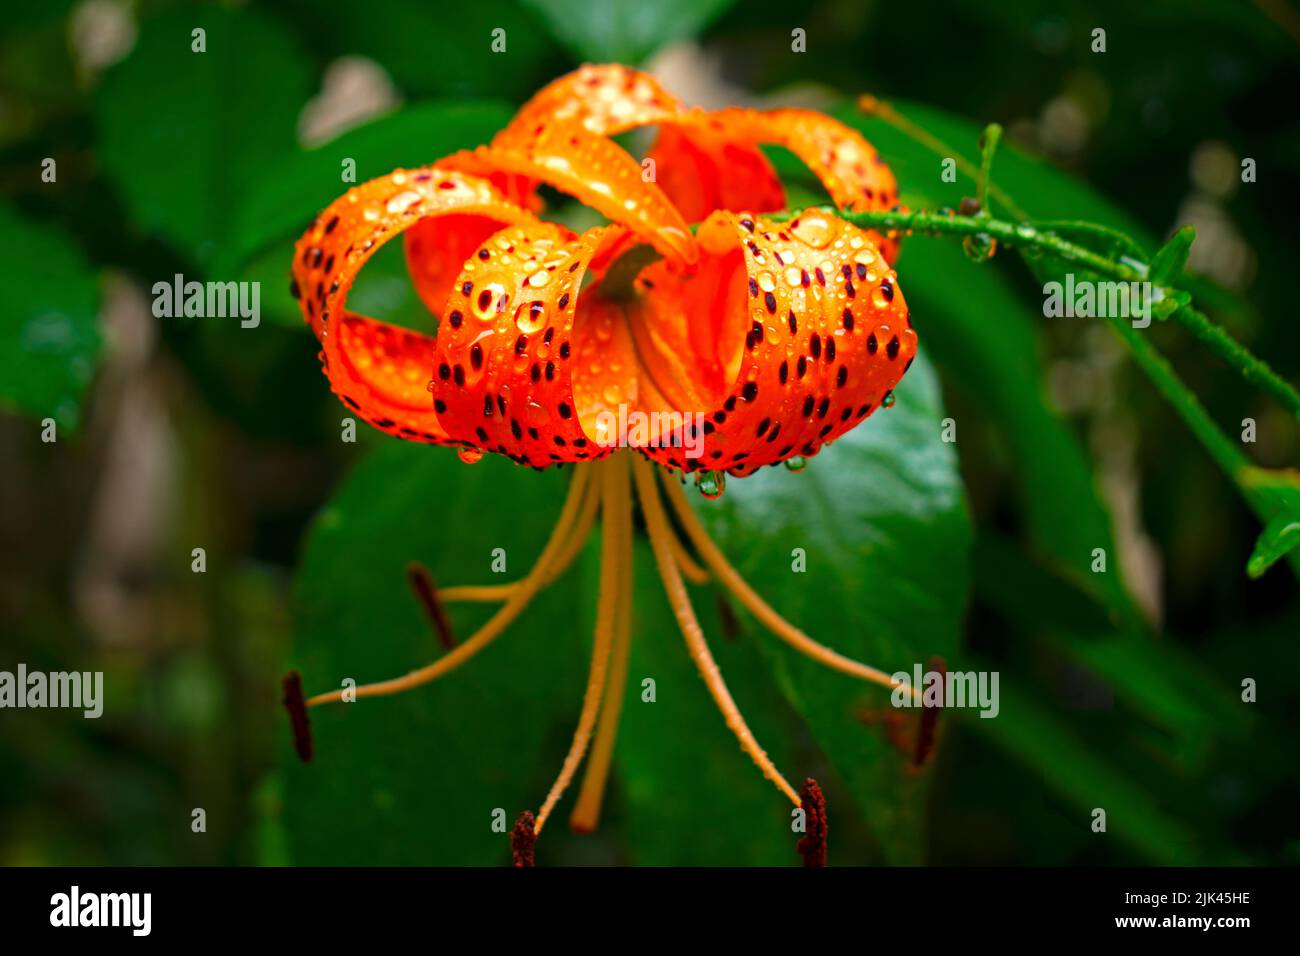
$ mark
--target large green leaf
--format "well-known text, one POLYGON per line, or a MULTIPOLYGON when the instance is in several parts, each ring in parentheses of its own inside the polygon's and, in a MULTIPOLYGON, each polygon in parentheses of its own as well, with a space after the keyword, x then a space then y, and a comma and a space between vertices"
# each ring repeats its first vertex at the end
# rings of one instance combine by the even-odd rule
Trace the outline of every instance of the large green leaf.
MULTIPOLYGON (((615 760, 620 799, 615 818, 632 861, 638 865, 778 865, 799 863, 789 822, 791 807, 742 752, 713 702, 687 652, 675 619, 670 611, 648 546, 636 549, 635 609, 628 683, 615 760), (655 701, 642 700, 644 680, 654 680, 655 701)), ((752 634, 733 634, 721 625, 714 594, 703 588, 693 593, 695 609, 727 684, 757 739, 796 786, 802 778, 790 742, 792 713, 777 691, 752 634)))
MULTIPOLYGON (((519 810, 537 805, 558 768, 579 710, 586 663, 583 647, 570 623, 578 619, 577 586, 565 579, 541 595, 495 644, 459 670, 436 683, 401 696, 332 705, 312 711, 316 760, 303 766, 286 752, 284 817, 292 860, 298 864, 498 864, 508 859, 508 837, 491 829, 493 810, 503 808, 511 824, 519 810)), ((567 472, 535 473, 492 455, 469 467, 450 451, 389 441, 362 462, 319 518, 308 541, 297 584, 299 627, 294 659, 310 692, 338 687, 349 676, 362 683, 406 672, 441 653, 404 579, 407 561, 423 560, 441 583, 500 583, 490 569, 492 548, 506 548, 508 577, 519 576, 537 554, 562 499, 567 472)), ((487 611, 483 606, 452 609, 462 640, 487 611)))
POLYGON ((58 232, 21 218, 7 206, 0 205, 0 246, 6 250, 7 265, 0 275, 0 300, 5 303, 0 325, 0 400, 41 418, 52 417, 63 426, 75 427, 80 418, 80 400, 92 376, 101 343, 97 325, 98 280, 76 246, 58 232))
POLYGON ((618 62, 637 65, 666 44, 695 36, 734 4, 735 0, 662 0, 656 4, 613 0, 524 0, 540 13, 559 42, 578 58, 598 62, 618 62))
POLYGON ((174 12, 145 22, 133 53, 108 75, 99 93, 100 157, 123 196, 134 223, 147 234, 160 236, 202 265, 215 255, 243 196, 265 175, 268 165, 294 148, 297 116, 311 92, 311 70, 291 35, 275 22, 249 9, 204 8, 174 12), (206 52, 192 52, 192 30, 206 30, 206 52))
MULTIPOLYGON (((980 267, 966 258, 955 240, 912 237, 904 243, 899 263, 900 276, 918 332, 938 364, 987 410, 988 419, 1007 439, 1014 460, 1013 473, 1034 549, 1067 571, 1123 618, 1132 619, 1134 611, 1117 566, 1110 519, 1100 501, 1089 460, 1075 435, 1047 402, 1041 340, 1043 320, 1013 290, 1004 274, 994 265, 980 267), (1112 556, 1113 573, 1100 577, 1089 573, 1092 549, 1099 546, 1112 556)), ((836 115, 862 131, 894 168, 908 204, 928 208, 957 207, 962 197, 975 195, 975 182, 966 172, 978 163, 979 129, 974 124, 927 106, 894 104, 896 109, 946 146, 938 153, 882 120, 847 108, 836 115), (948 154, 972 164, 957 168, 954 182, 943 182, 941 163, 948 154)), ((1005 145, 994 163, 994 180, 1037 216, 1068 218, 1083 216, 1126 230, 1137 229, 1126 215, 1082 183, 1005 145)), ((969 429, 958 423, 958 435, 974 433, 969 429)))
MULTIPOLYGON (((955 658, 968 589, 970 532, 954 445, 942 442, 942 411, 937 379, 923 356, 904 377, 893 408, 883 409, 810 462, 802 473, 770 468, 729 486, 720 502, 701 501, 696 508, 734 564, 780 613, 834 649, 891 673, 926 664, 932 655, 955 658), (795 572, 792 553, 797 547, 806 553, 806 572, 795 572)), ((785 697, 808 722, 815 739, 847 782, 888 860, 914 863, 923 855, 924 777, 911 773, 907 756, 893 747, 883 733, 862 727, 863 709, 884 713, 890 706, 890 691, 832 672, 769 639, 770 660, 785 697)))

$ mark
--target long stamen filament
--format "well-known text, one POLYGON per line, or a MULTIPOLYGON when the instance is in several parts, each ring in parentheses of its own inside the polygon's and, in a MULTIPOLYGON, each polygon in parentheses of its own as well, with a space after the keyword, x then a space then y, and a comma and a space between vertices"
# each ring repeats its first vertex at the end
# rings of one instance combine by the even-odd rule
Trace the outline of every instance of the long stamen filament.
MULTIPOLYGON (((555 559, 544 585, 552 583, 568 569, 581 551, 593 526, 601 496, 597 489, 591 487, 584 495, 580 512, 572 533, 566 541, 563 549, 555 559)), ((499 585, 468 585, 439 589, 438 596, 444 602, 489 603, 508 600, 523 583, 523 580, 499 585)))
POLYGON ((600 581, 592 662, 582 708, 571 746, 558 775, 536 817, 535 832, 540 834, 551 812, 567 788, 588 747, 604 694, 617 608, 621 591, 620 578, 627 570, 620 568, 630 533, 630 500, 626 456, 617 454, 597 466, 600 472, 603 520, 600 581))
POLYGON ((632 539, 629 527, 620 561, 619 597, 615 615, 614 634, 607 684, 592 749, 580 789, 570 816, 570 828, 576 832, 589 833, 594 831, 599 820, 625 695, 630 648, 634 571, 632 539))
MULTIPOLYGON (((507 601, 475 634, 439 659, 404 676, 355 688, 356 698, 396 694, 426 684, 454 670, 487 646, 524 610, 547 581, 552 565, 560 554, 577 518, 580 505, 590 479, 591 469, 579 468, 574 470, 574 475, 559 518, 538 560, 507 601)), ((343 699, 344 690, 340 689, 315 696, 306 701, 308 708, 343 699)))
POLYGON ((759 768, 796 806, 800 805, 799 797, 757 742, 732 698, 706 642, 692 606, 679 569, 674 561, 667 515, 658 497, 652 467, 648 462, 636 457, 634 461, 634 474, 652 546, 666 593, 692 658, 728 725, 745 751, 759 768))
POLYGON ((677 565, 686 579, 692 583, 699 585, 707 583, 709 576, 707 570, 700 566, 689 553, 677 533, 670 526, 670 532, 669 542, 672 548, 674 561, 677 565))
MULTIPOLYGON (((847 657, 819 643, 789 622, 764 601, 726 559, 721 550, 707 533, 677 484, 666 478, 663 482, 669 500, 686 534, 706 564, 739 601, 765 626, 778 637, 805 655, 833 669, 892 689, 900 685, 889 674, 847 657)), ((911 688, 911 693, 919 700, 921 695, 920 688, 911 688)))

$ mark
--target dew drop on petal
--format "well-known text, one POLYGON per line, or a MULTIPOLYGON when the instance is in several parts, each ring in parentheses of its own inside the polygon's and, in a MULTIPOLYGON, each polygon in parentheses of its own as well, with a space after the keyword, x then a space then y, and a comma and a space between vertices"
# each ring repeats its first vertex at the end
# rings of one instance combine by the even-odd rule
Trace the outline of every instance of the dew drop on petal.
POLYGON ((791 229, 792 234, 811 247, 818 249, 825 248, 832 240, 834 233, 832 225, 825 217, 815 214, 804 214, 791 229))
POLYGON ((723 495, 725 488, 725 472, 708 470, 697 473, 696 484, 702 496, 710 500, 716 500, 723 495))
POLYGON ((793 456, 785 460, 784 464, 787 470, 796 473, 801 472, 807 467, 807 460, 802 456, 793 456))
POLYGON ((480 450, 475 448, 462 448, 458 450, 458 456, 463 463, 468 464, 477 464, 482 458, 484 453, 480 450))

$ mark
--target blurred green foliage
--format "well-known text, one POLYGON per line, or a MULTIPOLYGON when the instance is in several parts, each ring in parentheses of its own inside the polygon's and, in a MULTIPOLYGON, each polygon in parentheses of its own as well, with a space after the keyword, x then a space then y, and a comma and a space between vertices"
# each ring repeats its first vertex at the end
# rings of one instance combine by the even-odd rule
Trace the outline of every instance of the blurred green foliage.
MULTIPOLYGON (((291 763, 276 680, 292 659, 315 689, 349 673, 362 681, 401 672, 437 652, 402 577, 407 561, 424 560, 444 584, 471 579, 494 545, 534 554, 557 508, 564 477, 402 444, 364 430, 356 446, 338 442, 340 413, 286 287, 293 239, 340 187, 340 162, 355 159, 358 181, 483 142, 535 88, 583 59, 643 62, 668 45, 736 90, 810 97, 861 129, 896 171, 907 205, 953 208, 976 188, 966 171, 944 183, 936 151, 853 106, 852 94, 871 91, 970 164, 985 121, 1009 129, 993 171, 1000 194, 1036 217, 1111 224, 1152 250, 1191 214, 1224 224, 1209 265, 1246 255, 1235 284, 1192 254, 1197 301, 1293 382, 1300 373, 1300 333, 1289 319, 1298 236, 1280 212, 1300 205, 1300 124, 1278 92, 1296 88, 1300 43, 1277 6, 1226 2, 1085 3, 588 3, 581 0, 486 0, 455 8, 406 0, 277 0, 254 7, 142 1, 106 22, 72 1, 16 8, 0 28, 0 238, 7 257, 0 339, 2 553, 0 667, 104 669, 109 701, 99 722, 50 711, 0 716, 0 861, 7 863, 503 863, 508 852, 488 809, 533 806, 549 785, 577 717, 597 578, 591 552, 473 665, 416 695, 317 713, 318 763, 291 763), (186 277, 260 280, 265 321, 254 331, 216 320, 124 321, 155 281, 186 277), (349 55, 378 63, 395 93, 380 117, 305 146, 299 118, 332 64, 349 55), (1218 147, 1259 162, 1259 182, 1208 194, 1203 165, 1218 147), (116 64, 96 59, 124 22, 116 64), (39 420, 59 422, 59 443, 41 442, 39 420), (208 810, 207 833, 190 832, 192 808, 208 810), (206 548, 207 573, 191 574, 192 548, 206 548), (792 29, 806 30, 807 54, 791 53, 792 29), (1107 29, 1107 53, 1089 50, 1096 26, 1107 29), (206 28, 206 53, 190 52, 194 28, 206 28)), ((1252 863, 1297 861, 1295 735, 1300 724, 1300 609, 1285 561, 1255 579, 1244 573, 1261 525, 1101 324, 1041 318, 1040 280, 1006 254, 976 266, 948 239, 906 241, 898 271, 925 353, 899 390, 899 400, 796 474, 775 470, 730 484, 721 502, 697 504, 720 542, 777 608, 827 644, 888 668, 943 653, 951 668, 998 669, 1003 699, 998 719, 946 718, 933 769, 918 777, 882 731, 887 696, 807 665, 704 588, 692 592, 719 661, 759 738, 781 765, 825 780, 833 822, 832 863, 1252 863), (808 549, 808 575, 779 574, 793 546, 808 549), (1093 807, 1108 809, 1109 835, 1090 832, 1093 807), (955 446, 937 440, 944 416, 959 423, 955 446), (1242 679, 1259 681, 1258 704, 1241 703, 1242 679), (1093 548, 1111 557, 1104 575, 1091 571, 1093 548)), ((586 839, 547 829, 546 862, 789 864, 788 811, 738 751, 697 680, 641 548, 631 673, 658 675, 658 703, 642 706, 631 682, 604 827, 586 839)), ((1242 449, 1262 467, 1295 467, 1298 428, 1178 329, 1158 324, 1149 333, 1231 436, 1253 417, 1260 439, 1242 449)), ((392 249, 372 262, 350 303, 410 325, 423 317, 392 249)), ((1294 541, 1284 522, 1262 546, 1252 570, 1294 541)), ((794 194, 817 198, 798 167, 776 152, 794 194)), ((462 631, 482 609, 456 610, 462 631)))

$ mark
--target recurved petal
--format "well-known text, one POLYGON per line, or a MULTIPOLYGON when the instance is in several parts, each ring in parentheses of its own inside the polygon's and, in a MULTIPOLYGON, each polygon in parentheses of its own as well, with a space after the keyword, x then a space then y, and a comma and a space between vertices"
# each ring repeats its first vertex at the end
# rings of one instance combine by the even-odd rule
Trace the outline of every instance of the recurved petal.
POLYGON ((437 340, 437 357, 432 387, 434 405, 452 438, 533 466, 597 459, 607 453, 583 430, 574 396, 576 354, 575 330, 584 275, 602 265, 601 260, 622 243, 626 230, 618 226, 595 228, 576 238, 567 229, 551 223, 532 222, 506 228, 492 237, 467 260, 454 290, 437 340))
POLYGON ((658 186, 643 176, 642 166, 613 141, 592 132, 575 121, 549 123, 525 143, 480 147, 475 157, 490 169, 538 179, 570 194, 614 222, 627 226, 671 260, 688 264, 694 262, 698 250, 686 222, 658 186))
MULTIPOLYGON (((346 298, 356 277, 367 260, 389 239, 418 223, 453 215, 459 222, 480 221, 498 229, 501 223, 530 218, 526 212, 510 205, 485 180, 430 166, 415 170, 399 170, 351 189, 324 211, 296 244, 293 277, 303 314, 322 344, 321 358, 332 387, 348 406, 370 423, 400 437, 445 444, 451 441, 436 415, 426 386, 433 370, 434 338, 346 312, 346 298)), ((425 294, 437 282, 425 275, 425 294)))
POLYGON ((511 122, 495 139, 497 145, 517 145, 537 135, 540 129, 551 122, 576 122, 597 135, 614 135, 637 127, 659 123, 681 109, 679 101, 665 90, 653 76, 633 68, 615 64, 603 65, 588 64, 557 79, 541 89, 519 111, 511 122))
MULTIPOLYGON (((739 144, 770 143, 782 146, 797 155, 819 179, 839 207, 855 211, 889 210, 898 204, 898 190, 894 175, 875 150, 857 131, 830 117, 814 111, 798 109, 756 110, 731 108, 709 113, 695 113, 693 122, 739 144)), ((897 242, 872 231, 872 239, 890 263, 895 259, 897 242)))
POLYGON ((785 208, 785 192, 771 164, 756 146, 737 141, 697 121, 682 125, 664 124, 647 157, 653 161, 658 184, 688 222, 701 222, 714 210, 745 209, 755 212, 776 211, 785 208))
POLYGON ((646 455, 671 467, 723 469, 739 476, 796 455, 810 456, 867 417, 897 384, 916 353, 916 339, 896 277, 866 233, 832 215, 810 214, 789 223, 775 223, 749 214, 714 213, 698 230, 702 259, 688 279, 662 260, 648 267, 638 279, 642 293, 631 319, 643 368, 654 381, 674 383, 662 391, 663 405, 656 410, 643 398, 642 409, 704 414, 702 456, 691 459, 679 448, 646 448, 646 455))

